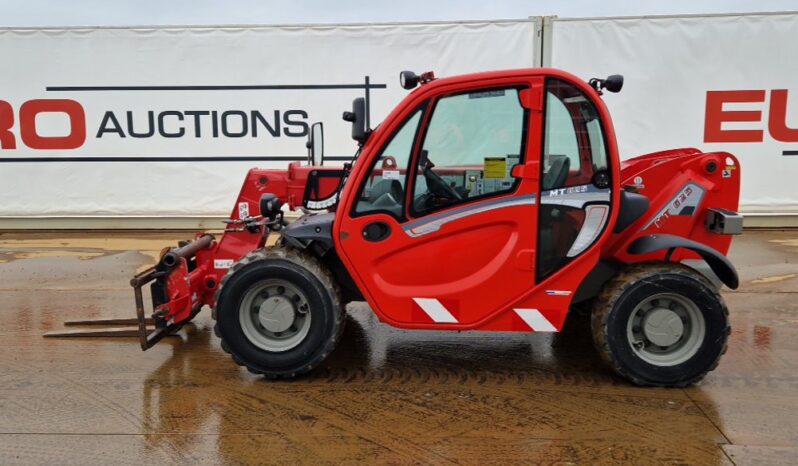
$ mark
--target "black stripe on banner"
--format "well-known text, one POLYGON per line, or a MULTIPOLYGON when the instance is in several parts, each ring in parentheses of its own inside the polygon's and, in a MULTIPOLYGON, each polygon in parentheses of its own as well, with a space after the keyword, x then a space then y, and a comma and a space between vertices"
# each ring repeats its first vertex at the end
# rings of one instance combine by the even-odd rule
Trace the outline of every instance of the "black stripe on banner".
POLYGON ((229 157, 219 156, 210 156, 208 157, 22 157, 10 158, 0 157, 0 163, 57 162, 225 162, 248 161, 268 162, 273 161, 305 161, 308 157, 298 156, 279 156, 273 157, 251 156, 233 156, 229 157))
POLYGON ((47 86, 45 90, 51 92, 70 91, 180 91, 205 91, 228 90, 329 90, 352 89, 387 89, 387 84, 319 84, 315 85, 204 85, 182 86, 47 86))
POLYGON ((786 150, 782 152, 783 157, 784 156, 798 156, 798 150, 786 150))

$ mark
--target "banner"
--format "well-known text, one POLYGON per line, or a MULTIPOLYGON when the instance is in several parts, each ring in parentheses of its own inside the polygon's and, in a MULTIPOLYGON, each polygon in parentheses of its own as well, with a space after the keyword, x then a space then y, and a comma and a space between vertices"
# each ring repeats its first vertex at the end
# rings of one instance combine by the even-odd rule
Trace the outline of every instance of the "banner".
POLYGON ((618 94, 606 94, 604 98, 612 114, 622 158, 626 158, 663 149, 690 146, 706 151, 728 151, 740 158, 742 173, 741 212, 798 213, 798 191, 795 178, 798 170, 798 47, 794 46, 798 22, 797 14, 762 14, 739 16, 680 17, 552 20, 550 65, 570 71, 586 79, 619 73, 625 76, 624 89, 618 94))
POLYGON ((620 73, 627 79, 621 93, 604 96, 612 114, 623 159, 667 148, 691 146, 707 151, 730 151, 741 159, 742 171, 741 211, 748 213, 797 213, 798 197, 792 177, 798 168, 798 49, 792 45, 798 14, 773 14, 638 18, 560 19, 449 23, 259 27, 0 29, 0 57, 4 64, 0 85, 0 217, 215 217, 227 215, 249 167, 284 168, 291 160, 304 160, 308 126, 317 120, 325 123, 325 155, 341 158, 351 156, 356 148, 341 112, 350 109, 352 99, 369 93, 373 127, 407 94, 398 84, 399 70, 434 71, 439 77, 488 70, 538 66, 542 48, 545 65, 568 70, 586 79, 620 73))
POLYGON ((325 123, 325 155, 344 157, 356 152, 348 123, 341 121, 341 112, 351 109, 351 99, 370 93, 372 126, 376 126, 407 93, 399 86, 398 75, 401 70, 428 71, 444 76, 496 69, 529 67, 535 65, 535 20, 481 22, 291 27, 261 27, 6 29, 0 32, 0 138, 0 217, 65 217, 76 216, 168 217, 227 216, 249 167, 284 168, 291 160, 305 160, 308 125, 318 121, 325 123))

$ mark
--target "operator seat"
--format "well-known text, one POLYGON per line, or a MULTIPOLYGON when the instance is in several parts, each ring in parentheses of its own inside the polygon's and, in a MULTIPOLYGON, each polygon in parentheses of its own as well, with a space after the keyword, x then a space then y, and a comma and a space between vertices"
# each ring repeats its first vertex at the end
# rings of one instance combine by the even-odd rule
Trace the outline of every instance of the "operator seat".
POLYGON ((387 210, 395 213, 401 215, 401 206, 404 196, 404 190, 399 180, 388 180, 382 179, 373 185, 370 191, 369 196, 367 201, 370 206, 369 210, 387 210))
POLYGON ((558 154, 550 154, 548 157, 550 161, 549 170, 544 173, 541 185, 541 190, 548 190, 562 187, 566 183, 570 168, 570 160, 566 155, 558 154))

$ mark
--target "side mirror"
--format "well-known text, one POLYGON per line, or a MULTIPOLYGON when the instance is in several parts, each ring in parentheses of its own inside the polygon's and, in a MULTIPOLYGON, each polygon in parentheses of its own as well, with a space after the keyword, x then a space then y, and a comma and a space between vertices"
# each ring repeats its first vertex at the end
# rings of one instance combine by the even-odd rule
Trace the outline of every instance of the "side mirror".
POLYGON ((619 92, 622 88, 624 83, 624 79, 622 75, 617 74, 608 76, 604 82, 604 88, 608 91, 614 93, 619 92))
POLYGON ((362 145, 365 141, 367 136, 366 119, 366 111, 365 98, 360 97, 353 100, 352 108, 352 112, 344 112, 343 117, 345 121, 351 122, 352 126, 352 138, 362 145))
POLYGON ((420 79, 420 77, 411 71, 402 71, 399 78, 401 87, 407 90, 411 90, 418 86, 420 79))
POLYGON ((308 151, 308 165, 313 166, 322 166, 324 162, 324 139, 323 122, 317 122, 313 124, 312 123, 306 144, 308 151))
POLYGON ((592 78, 588 81, 589 85, 593 87, 601 96, 603 89, 613 93, 619 92, 623 88, 624 79, 622 75, 617 74, 606 77, 606 79, 592 78))

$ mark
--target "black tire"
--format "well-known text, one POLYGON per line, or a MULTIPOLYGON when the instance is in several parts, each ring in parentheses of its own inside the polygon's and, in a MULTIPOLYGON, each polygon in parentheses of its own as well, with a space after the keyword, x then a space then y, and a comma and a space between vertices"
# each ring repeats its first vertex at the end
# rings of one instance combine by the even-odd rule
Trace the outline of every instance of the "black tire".
POLYGON ((274 247, 254 251, 235 263, 222 280, 216 295, 216 304, 212 313, 216 323, 213 330, 221 340, 221 347, 232 356, 233 360, 253 373, 262 375, 270 379, 284 379, 297 377, 310 371, 321 363, 335 347, 343 329, 344 315, 339 289, 329 272, 314 257, 292 248, 274 247), (248 290, 269 279, 283 280, 294 286, 306 297, 310 316, 308 332, 297 345, 284 351, 268 351, 258 346, 246 335, 239 317, 239 309, 248 290))
POLYGON ((727 308, 717 289, 696 271, 680 264, 655 263, 630 267, 606 284, 604 290, 596 300, 591 319, 592 332, 595 345, 603 360, 619 374, 637 385, 667 387, 684 387, 699 381, 709 372, 716 368, 720 358, 726 351, 730 328, 727 308), (699 313, 703 330, 696 333, 693 353, 688 351, 681 356, 686 360, 674 359, 671 364, 651 362, 651 357, 642 352, 648 347, 659 348, 649 341, 635 341, 636 348, 630 340, 634 335, 635 321, 629 322, 638 311, 639 304, 664 294, 691 301, 699 313))

